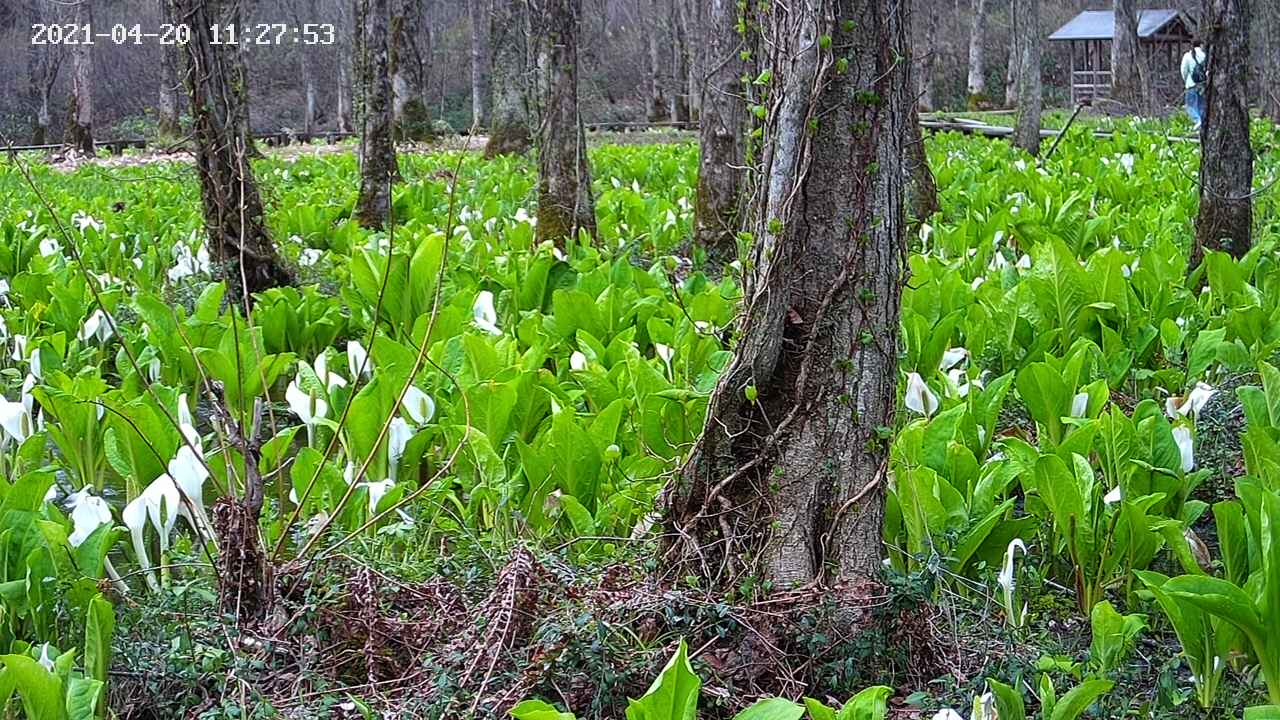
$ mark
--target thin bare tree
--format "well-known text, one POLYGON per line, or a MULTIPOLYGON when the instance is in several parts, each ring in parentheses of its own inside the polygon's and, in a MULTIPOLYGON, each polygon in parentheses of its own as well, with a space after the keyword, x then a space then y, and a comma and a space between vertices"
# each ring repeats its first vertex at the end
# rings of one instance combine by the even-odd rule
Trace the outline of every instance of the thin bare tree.
MULTIPOLYGON (((93 125, 93 44, 79 42, 70 45, 71 67, 71 106, 67 116, 64 144, 87 156, 94 156, 93 125)), ((70 5, 70 22, 77 27, 92 26, 93 20, 92 3, 88 0, 77 0, 70 5)))
MULTIPOLYGON (((61 44, 38 43, 30 45, 28 57, 28 90, 31 105, 35 110, 32 121, 31 144, 40 145, 48 143, 51 123, 51 98, 63 56, 61 44)), ((28 24, 33 27, 46 21, 42 12, 40 3, 32 2, 27 5, 28 13, 28 24)))
POLYGON ((360 187, 355 214, 361 224, 369 228, 383 228, 389 218, 391 199, 391 184, 399 173, 393 134, 392 86, 390 24, 390 0, 356 0, 356 66, 358 78, 357 114, 360 131, 360 187))
POLYGON ((1280 77, 1280 2, 1266 0, 1260 3, 1259 9, 1261 32, 1259 36, 1262 40, 1262 58, 1261 77, 1269 80, 1258 84, 1261 95, 1261 112, 1274 123, 1280 126, 1280 85, 1277 81, 1280 77))
POLYGON ((577 237, 582 230, 594 238, 596 231, 595 205, 584 129, 579 109, 579 41, 581 0, 538 0, 541 4, 541 28, 546 49, 545 90, 539 138, 539 170, 537 224, 537 239, 563 244, 568 237, 577 237))
POLYGON ((985 55, 987 0, 972 0, 972 10, 968 49, 968 72, 967 79, 968 101, 970 107, 977 107, 986 102, 985 55))

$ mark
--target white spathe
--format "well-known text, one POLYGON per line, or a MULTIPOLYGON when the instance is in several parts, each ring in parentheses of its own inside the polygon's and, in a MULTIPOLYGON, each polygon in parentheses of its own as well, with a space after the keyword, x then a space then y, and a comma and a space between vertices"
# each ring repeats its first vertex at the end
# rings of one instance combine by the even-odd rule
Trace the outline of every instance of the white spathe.
POLYGON ((85 320, 78 337, 83 343, 95 339, 100 343, 105 343, 113 334, 113 323, 101 309, 97 309, 85 320))
POLYGON ((401 417, 396 417, 391 420, 388 430, 388 467, 391 480, 395 480, 397 475, 398 463, 403 456, 408 442, 414 435, 414 428, 401 417))
POLYGON ((944 371, 949 370, 966 360, 969 356, 969 351, 964 348, 950 348, 944 352, 941 360, 939 369, 944 371))
POLYGON ((312 427, 321 419, 326 418, 328 411, 328 404, 324 399, 312 396, 301 390, 296 381, 291 381, 286 390, 285 399, 290 409, 307 427, 312 427))
POLYGON ((435 403, 429 395, 415 386, 410 385, 407 389, 402 400, 402 407, 413 423, 420 426, 428 422, 433 418, 435 411, 435 403))
POLYGON ((574 351, 570 357, 570 368, 574 371, 582 371, 586 369, 588 362, 587 357, 580 351, 574 351))
POLYGON ((1089 400, 1089 396, 1087 392, 1080 392, 1073 397, 1071 407, 1070 416, 1076 418, 1082 418, 1086 416, 1089 400))
POLYGON ((1214 387, 1201 381, 1197 383, 1184 397, 1172 396, 1166 400, 1166 414, 1172 419, 1189 416, 1196 422, 1199 414, 1216 392, 1214 387))
POLYGON ((1172 432, 1173 438, 1178 447, 1180 453, 1182 469, 1187 473, 1195 469, 1194 450, 1194 440, 1192 434, 1191 428, 1185 425, 1180 425, 1173 428, 1172 432))
POLYGON ((112 513, 108 504, 103 498, 93 495, 90 488, 86 487, 68 497, 68 505, 73 526, 73 531, 68 538, 68 542, 74 547, 78 547, 96 530, 102 525, 112 522, 112 513))
POLYGON ((323 351, 316 359, 312 367, 317 378, 325 388, 327 392, 331 392, 333 389, 347 386, 347 380, 335 372, 330 371, 327 366, 327 359, 323 351))
POLYGON ((390 479, 379 481, 361 483, 368 489, 369 509, 369 515, 372 516, 376 514, 378 505, 383 497, 395 486, 395 481, 390 479))
POLYGON ((140 565, 146 573, 148 584, 156 588, 156 582, 150 571, 152 567, 146 548, 145 531, 147 524, 152 525, 158 533, 162 555, 167 553, 170 537, 176 522, 181 503, 179 491, 173 479, 166 473, 157 478, 137 497, 125 507, 122 513, 122 520, 130 532, 135 551, 140 565))
POLYGON ((937 397, 929 388, 923 379, 918 373, 912 372, 908 376, 904 402, 909 410, 927 417, 932 415, 939 408, 939 401, 937 397))
POLYGON ((497 325, 498 320, 494 302, 494 297, 492 291, 484 290, 477 295, 473 305, 473 322, 479 328, 492 335, 501 335, 502 332, 497 325))
POLYGON ((368 360, 368 352, 359 341, 352 340, 347 343, 346 350, 349 370, 352 377, 357 378, 371 375, 372 369, 372 365, 368 360))
POLYGON ((1123 498, 1123 493, 1120 486, 1116 486, 1103 497, 1103 501, 1105 505, 1111 505, 1121 501, 1123 498))

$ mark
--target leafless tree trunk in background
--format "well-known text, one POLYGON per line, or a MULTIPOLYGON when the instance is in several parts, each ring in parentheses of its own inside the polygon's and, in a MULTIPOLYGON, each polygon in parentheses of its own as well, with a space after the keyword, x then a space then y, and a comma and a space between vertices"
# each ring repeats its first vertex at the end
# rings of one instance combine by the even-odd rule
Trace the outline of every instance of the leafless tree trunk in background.
POLYGON ((1017 110, 1013 143, 1032 155, 1038 155, 1040 144, 1040 130, 1043 100, 1042 95, 1041 59, 1040 0, 1013 0, 1012 8, 1014 41, 1018 49, 1017 85, 1018 95, 1017 110))
POLYGON ((1280 125, 1280 2, 1268 1, 1260 3, 1260 22, 1262 29, 1261 36, 1263 40, 1261 78, 1260 88, 1262 95, 1261 108, 1263 115, 1271 119, 1273 123, 1280 125))
POLYGON ((671 116, 673 121, 684 127, 690 119, 689 87, 690 65, 687 30, 684 17, 680 10, 681 0, 671 0, 669 8, 669 25, 671 33, 674 87, 671 116))
POLYGON ((1147 96, 1149 78, 1138 40, 1138 13, 1135 0, 1113 0, 1113 9, 1115 20, 1115 37, 1111 49, 1112 84, 1111 99, 1139 112, 1146 112, 1148 108, 1147 96))
POLYGON ((1205 43, 1208 61, 1204 119, 1201 132, 1200 204, 1196 227, 1197 247, 1193 257, 1198 260, 1204 249, 1222 250, 1238 258, 1251 248, 1253 154, 1249 137, 1248 75, 1250 62, 1249 24, 1250 14, 1249 0, 1206 0, 1205 43))
MULTIPOLYGON (((310 54, 310 47, 304 44, 298 44, 295 48, 299 65, 300 77, 304 93, 304 99, 302 137, 309 142, 315 130, 317 109, 317 92, 315 72, 310 54)), ((296 27, 301 27, 315 17, 314 0, 295 0, 290 5, 293 21, 296 27)))
POLYGON ((361 183, 355 214, 360 223, 366 228, 382 228, 388 220, 391 200, 391 183, 399 174, 393 135, 392 84, 390 68, 391 52, 388 26, 391 22, 389 0, 357 0, 356 21, 356 60, 358 79, 358 120, 360 128, 360 167, 361 183))
MULTIPOLYGON (((179 108, 179 95, 180 82, 178 69, 179 59, 179 48, 175 43, 160 46, 161 62, 161 77, 158 88, 157 115, 157 129, 160 136, 166 138, 171 142, 180 135, 179 108)), ((161 16, 166 23, 170 23, 168 3, 164 0, 160 0, 161 16)))
POLYGON ((391 107, 394 137, 404 139, 428 139, 434 135, 431 123, 429 92, 430 42, 430 23, 426 14, 429 4, 420 0, 390 0, 389 70, 392 90, 391 107))
POLYGON ((539 135, 539 173, 537 223, 537 241, 551 240, 561 246, 569 236, 576 237, 581 229, 594 237, 596 232, 595 208, 585 135, 579 110, 578 91, 579 66, 578 61, 581 0, 540 0, 543 38, 547 46, 546 89, 539 135))
MULTIPOLYGON (((51 120, 50 104, 53 88, 57 78, 62 56, 61 46, 51 45, 32 45, 28 57, 28 89, 31 103, 36 109, 32 124, 32 144, 41 145, 48 143, 51 120)), ((34 25, 43 21, 39 4, 33 2, 28 7, 28 26, 34 25)))
POLYGON ((703 90, 703 75, 706 71, 704 39, 705 24, 703 19, 706 11, 706 0, 674 0, 677 12, 677 22, 681 32, 681 40, 684 56, 684 74, 681 78, 682 90, 687 107, 687 122, 696 123, 701 113, 700 101, 703 90))
POLYGON ((236 47, 213 43, 209 27, 230 22, 237 14, 234 0, 168 0, 173 21, 190 26, 192 40, 182 47, 185 83, 188 89, 205 221, 211 255, 226 266, 224 275, 234 297, 247 299, 250 294, 293 281, 276 253, 265 223, 263 207, 248 156, 248 129, 245 112, 239 107, 245 96, 235 89, 244 85, 236 47))
POLYGON ((971 107, 976 107, 986 102, 985 65, 985 38, 986 6, 987 0, 972 0, 972 15, 968 51, 968 67, 967 88, 969 97, 968 102, 971 107))
POLYGON ((670 113, 664 93, 662 73, 660 36, 663 23, 659 22, 661 0, 648 0, 646 6, 646 28, 648 47, 648 62, 649 105, 646 118, 652 123, 663 122, 670 119, 670 113))
POLYGON ((352 86, 353 74, 351 68, 351 59, 355 54, 351 17, 351 3, 347 0, 335 0, 338 21, 336 29, 338 40, 335 50, 337 58, 338 85, 336 95, 336 125, 339 132, 353 132, 352 86))
POLYGON ((472 90, 472 118, 473 126, 484 127, 489 123, 488 105, 490 100, 490 73, 488 65, 490 56, 487 44, 488 23, 491 10, 491 0, 467 0, 470 23, 471 82, 472 90))
POLYGON ((1004 108, 1015 108, 1017 104, 1017 85, 1019 60, 1018 53, 1018 46, 1014 34, 1010 32, 1008 58, 1005 81, 1004 108))
POLYGON ((517 154, 526 151, 531 143, 528 101, 529 85, 527 34, 526 30, 528 9, 524 0, 494 0, 490 23, 491 76, 492 96, 489 138, 485 148, 485 157, 490 158, 504 154, 517 154))
POLYGON ((737 233, 743 221, 742 210, 747 110, 741 78, 746 69, 741 57, 742 39, 737 30, 739 18, 738 0, 707 0, 708 21, 702 38, 707 48, 708 74, 703 92, 700 131, 700 157, 695 215, 695 243, 704 248, 715 261, 726 263, 737 258, 737 233))
MULTIPOLYGON (((64 144, 88 156, 94 156, 93 131, 93 72, 92 45, 85 43, 70 44, 72 68, 71 100, 65 129, 64 144)), ((70 22, 78 26, 93 25, 92 5, 88 2, 81 1, 73 4, 70 22)))
POLYGON ((904 227, 905 160, 914 99, 909 62, 908 3, 879 0, 824 0, 807 3, 775 3, 761 19, 772 76, 757 192, 751 208, 754 270, 745 287, 744 317, 734 357, 710 398, 704 430, 680 474, 663 494, 669 565, 675 573, 702 576, 710 587, 723 586, 755 573, 781 590, 810 583, 874 578, 880 571, 887 443, 876 428, 892 426, 895 400, 904 227), (849 59, 844 73, 837 70, 837 58, 849 59))
POLYGON ((935 106, 933 86, 934 82, 934 71, 937 63, 938 47, 937 33, 938 29, 938 13, 925 6, 924 12, 920 12, 921 5, 927 4, 916 0, 913 8, 915 17, 924 23, 924 46, 921 52, 915 54, 919 69, 917 74, 918 82, 918 107, 922 110, 935 110, 935 106))

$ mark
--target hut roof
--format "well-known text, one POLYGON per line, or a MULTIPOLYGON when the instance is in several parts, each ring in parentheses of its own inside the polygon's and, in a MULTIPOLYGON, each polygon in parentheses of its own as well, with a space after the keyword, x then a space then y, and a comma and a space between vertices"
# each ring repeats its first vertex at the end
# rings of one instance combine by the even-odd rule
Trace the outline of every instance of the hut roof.
MULTIPOLYGON (((1115 20, 1113 10, 1091 10, 1082 12, 1049 36, 1050 41, 1091 40, 1113 40, 1115 33, 1115 20)), ((1138 11, 1138 37, 1147 38, 1165 32, 1190 38, 1191 21, 1176 9, 1145 9, 1138 11)))

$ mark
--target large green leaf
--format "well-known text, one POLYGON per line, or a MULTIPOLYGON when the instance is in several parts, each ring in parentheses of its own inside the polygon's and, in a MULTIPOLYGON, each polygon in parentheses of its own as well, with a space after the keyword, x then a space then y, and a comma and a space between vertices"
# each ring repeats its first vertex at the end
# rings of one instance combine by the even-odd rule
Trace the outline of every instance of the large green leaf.
POLYGON ((514 720, 576 720, 576 716, 572 713, 559 711, 553 706, 541 700, 524 700, 509 711, 514 720))
POLYGON ((760 700, 734 716, 734 720, 798 720, 805 714, 805 706, 784 698, 774 697, 760 700))
POLYGON ((64 702, 62 681, 58 676, 43 667, 34 659, 25 655, 12 654, 0 656, 0 661, 5 667, 5 674, 12 676, 16 690, 20 698, 28 720, 64 720, 66 713, 64 702))
POLYGON ((1097 679, 1091 679, 1083 682, 1066 693, 1055 702, 1053 711, 1049 720, 1076 720, 1100 697, 1111 691, 1114 685, 1112 681, 1097 679))
POLYGON ((701 681, 694 672, 689 661, 686 643, 681 640, 675 653, 644 695, 640 699, 630 700, 625 713, 627 720, 695 720, 701 681))

